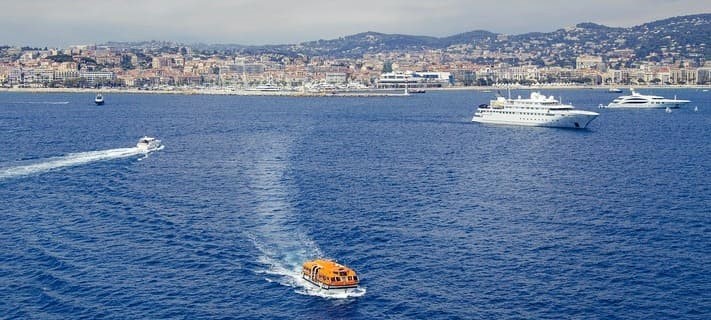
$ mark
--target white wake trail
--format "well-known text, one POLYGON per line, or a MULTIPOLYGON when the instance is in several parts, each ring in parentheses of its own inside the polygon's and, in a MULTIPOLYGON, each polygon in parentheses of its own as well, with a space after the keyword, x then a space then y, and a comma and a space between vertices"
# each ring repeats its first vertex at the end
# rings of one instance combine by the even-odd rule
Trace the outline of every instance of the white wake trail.
POLYGON ((252 191, 256 207, 252 216, 255 220, 255 228, 246 233, 261 254, 257 260, 268 269, 257 271, 268 275, 265 280, 294 288, 297 293, 336 299, 341 299, 357 296, 353 294, 336 294, 325 292, 316 288, 301 278, 301 269, 304 262, 315 258, 324 257, 317 244, 301 231, 296 222, 292 200, 293 191, 287 175, 289 139, 284 137, 262 137, 260 144, 255 151, 256 159, 251 159, 251 167, 248 171, 252 181, 252 191))
POLYGON ((0 168, 0 180, 2 180, 30 175, 42 173, 57 169, 76 166, 94 162, 122 158, 139 155, 148 153, 146 151, 133 146, 132 148, 123 148, 85 152, 73 153, 62 156, 49 158, 38 161, 35 161, 31 164, 21 165, 4 168, 0 168))
POLYGON ((257 159, 253 160, 252 167, 249 171, 252 181, 252 191, 256 204, 254 217, 257 221, 256 228, 250 237, 262 255, 259 260, 270 267, 269 273, 285 276, 293 276, 304 261, 314 255, 320 254, 319 250, 311 240, 299 232, 293 221, 293 206, 290 200, 290 187, 285 175, 287 163, 284 156, 288 151, 282 139, 273 139, 266 147, 263 153, 259 154, 257 159))
POLYGON ((12 102, 15 104, 35 104, 54 105, 64 105, 69 104, 69 101, 22 101, 18 102, 12 102))

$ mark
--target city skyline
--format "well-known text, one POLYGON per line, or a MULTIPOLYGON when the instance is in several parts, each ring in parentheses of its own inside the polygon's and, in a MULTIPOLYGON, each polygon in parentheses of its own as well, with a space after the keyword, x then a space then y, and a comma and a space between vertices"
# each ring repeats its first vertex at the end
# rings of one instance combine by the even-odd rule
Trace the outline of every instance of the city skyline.
POLYGON ((628 27, 675 16, 702 13, 709 8, 699 1, 681 0, 673 1, 651 0, 616 1, 604 0, 593 3, 572 3, 558 0, 533 3, 509 0, 485 3, 456 0, 421 3, 400 0, 384 1, 363 0, 355 8, 352 1, 301 1, 297 6, 290 2, 272 1, 267 3, 249 0, 239 1, 214 1, 204 2, 192 0, 172 1, 154 0, 142 1, 130 0, 119 3, 79 0, 69 4, 43 0, 4 3, 0 18, 0 45, 25 45, 61 47, 74 44, 101 43, 108 41, 134 41, 161 40, 191 43, 214 43, 256 45, 298 43, 321 39, 331 39, 367 31, 441 37, 474 30, 485 30, 497 33, 514 34, 533 32, 547 32, 584 22, 591 22, 613 27, 628 27))

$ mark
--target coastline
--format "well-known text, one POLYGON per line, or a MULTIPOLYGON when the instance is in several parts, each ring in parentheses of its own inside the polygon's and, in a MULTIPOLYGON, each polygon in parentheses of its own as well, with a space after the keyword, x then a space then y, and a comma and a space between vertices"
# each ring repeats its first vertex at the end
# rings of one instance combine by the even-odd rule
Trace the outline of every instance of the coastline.
MULTIPOLYGON (((278 96, 301 97, 397 97, 408 96, 403 93, 397 93, 392 90, 384 90, 380 92, 376 89, 358 91, 314 92, 290 90, 278 91, 264 91, 217 89, 178 89, 168 90, 164 89, 150 90, 141 90, 134 88, 104 88, 100 89, 90 88, 0 88, 0 93, 36 93, 40 94, 49 93, 89 93, 94 94, 98 92, 106 94, 167 94, 190 95, 224 95, 247 96, 278 96)), ((608 90, 611 86, 585 86, 555 85, 519 86, 479 86, 432 88, 426 88, 425 91, 487 91, 511 89, 516 90, 543 90, 547 89, 564 90, 608 90)), ((636 89, 711 89, 711 85, 635 85, 633 86, 617 86, 624 91, 632 87, 636 89)))
MULTIPOLYGON (((509 88, 513 90, 545 90, 549 89, 562 90, 580 90, 584 89, 589 90, 608 90, 612 87, 608 85, 584 86, 562 85, 536 85, 532 86, 513 85, 509 86, 476 86, 458 87, 436 88, 427 88, 428 91, 446 91, 469 90, 475 91, 498 90, 505 90, 509 88)), ((711 85, 618 85, 620 86, 613 86, 624 91, 630 88, 641 89, 711 89, 711 85)))
POLYGON ((352 97, 368 97, 372 96, 387 97, 406 96, 405 94, 390 90, 383 90, 381 93, 376 90, 351 91, 335 92, 310 92, 290 90, 278 91, 233 90, 225 89, 181 89, 167 90, 163 89, 149 90, 141 90, 133 88, 103 88, 99 89, 93 88, 0 88, 0 93, 36 93, 40 94, 61 93, 71 93, 94 94, 99 92, 103 94, 164 94, 187 95, 221 95, 244 96, 278 96, 301 97, 328 97, 337 96, 341 97, 345 96, 352 97))

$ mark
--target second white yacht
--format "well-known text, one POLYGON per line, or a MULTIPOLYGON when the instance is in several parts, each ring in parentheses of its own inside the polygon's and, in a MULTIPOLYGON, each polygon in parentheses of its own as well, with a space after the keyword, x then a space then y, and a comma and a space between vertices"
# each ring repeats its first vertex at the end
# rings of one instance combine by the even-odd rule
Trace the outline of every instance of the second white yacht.
POLYGON ((647 95, 643 95, 637 92, 631 87, 631 95, 621 96, 615 99, 606 106, 602 106, 605 108, 624 108, 655 109, 678 108, 682 105, 689 103, 689 100, 672 99, 667 99, 661 96, 647 95))
POLYGON ((571 105, 561 103, 552 96, 548 97, 538 92, 532 92, 529 99, 524 99, 519 96, 517 99, 505 98, 500 96, 486 104, 480 105, 472 118, 472 122, 499 124, 567 128, 584 128, 600 114, 588 111, 577 110, 571 105))

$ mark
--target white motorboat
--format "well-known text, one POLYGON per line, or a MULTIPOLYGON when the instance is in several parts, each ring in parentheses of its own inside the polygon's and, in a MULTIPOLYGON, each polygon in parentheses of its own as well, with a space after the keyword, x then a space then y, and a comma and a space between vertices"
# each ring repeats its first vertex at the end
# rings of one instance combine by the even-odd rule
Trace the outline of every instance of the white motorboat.
POLYGON ((139 140, 136 146, 138 148, 142 150, 149 151, 156 150, 161 147, 161 140, 151 137, 145 136, 140 139, 139 140))
POLYGON ((561 103, 552 96, 548 97, 538 92, 532 92, 529 99, 524 99, 519 96, 517 99, 505 98, 500 96, 486 104, 480 105, 472 118, 473 122, 497 124, 531 126, 570 128, 584 128, 600 114, 589 111, 577 110, 571 105, 561 103))
POLYGON ((621 96, 615 99, 604 108, 631 108, 648 109, 652 108, 657 109, 674 108, 678 108, 682 105, 689 103, 689 100, 672 99, 667 99, 661 96, 647 95, 643 95, 637 92, 631 87, 631 95, 621 96))
POLYGON ((104 99, 101 93, 97 94, 94 101, 96 105, 103 105, 104 103, 104 99))

